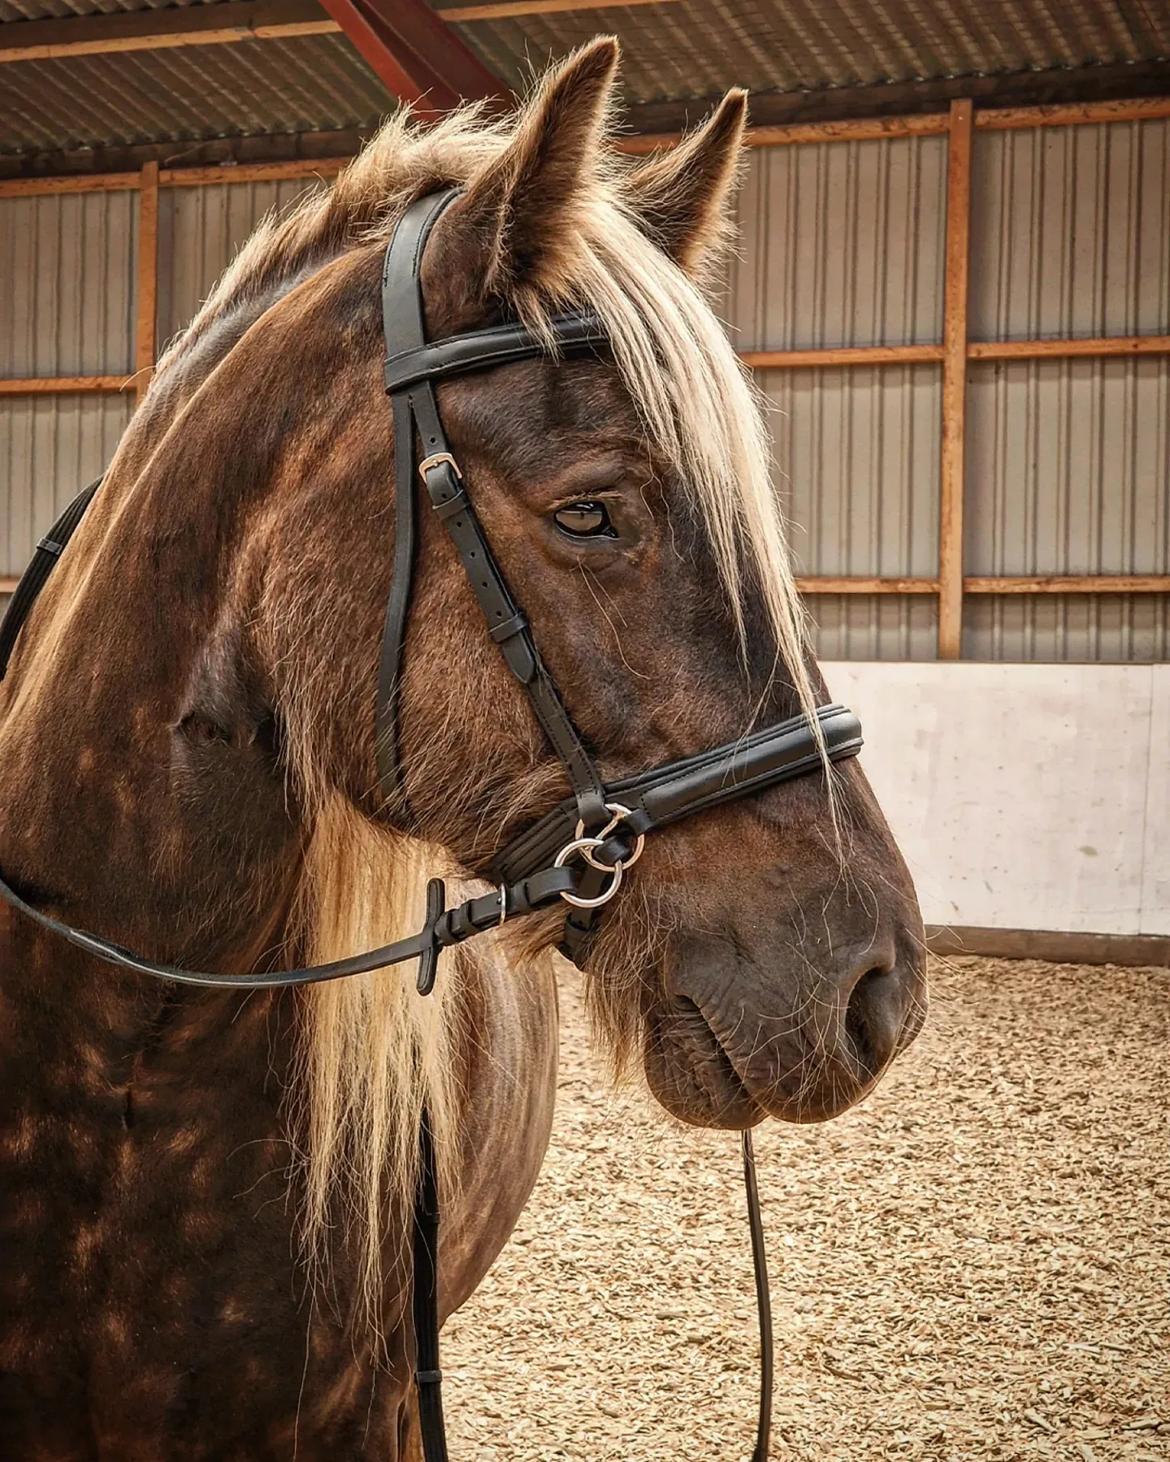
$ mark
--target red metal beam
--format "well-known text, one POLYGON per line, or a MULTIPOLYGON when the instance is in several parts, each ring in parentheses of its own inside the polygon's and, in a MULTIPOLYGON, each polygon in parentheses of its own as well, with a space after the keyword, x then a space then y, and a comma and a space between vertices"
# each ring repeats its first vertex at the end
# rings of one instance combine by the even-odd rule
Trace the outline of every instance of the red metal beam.
POLYGON ((460 37, 421 0, 322 0, 323 6, 388 89, 401 100, 412 104, 420 116, 437 115, 457 105, 461 100, 508 99, 507 88, 479 60, 460 37))

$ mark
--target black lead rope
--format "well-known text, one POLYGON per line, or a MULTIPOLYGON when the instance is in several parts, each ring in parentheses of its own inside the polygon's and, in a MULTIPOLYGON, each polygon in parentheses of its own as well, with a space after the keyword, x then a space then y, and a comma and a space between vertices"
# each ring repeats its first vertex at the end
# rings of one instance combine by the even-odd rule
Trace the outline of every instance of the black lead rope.
MULTIPOLYGON (((449 1462, 442 1402, 439 1345, 438 1273, 439 1207, 436 1158, 429 1115, 424 1109, 420 1129, 420 1166, 413 1213, 413 1276, 412 1309, 416 1349, 415 1382, 424 1462, 449 1462)), ((743 1169, 756 1294, 760 1344, 760 1382, 756 1437, 751 1462, 769 1462, 774 1376, 774 1348, 769 1277, 751 1131, 742 1133, 743 1169)))
POLYGON ((751 1462, 767 1462, 770 1446, 774 1376, 774 1344, 769 1277, 752 1137, 749 1129, 742 1132, 743 1169, 755 1284, 760 1342, 760 1384, 756 1442, 751 1462))
POLYGON ((416 1353, 415 1385, 422 1443, 425 1462, 449 1462, 441 1390, 442 1374, 440 1366, 438 1288, 439 1202, 436 1153, 429 1114, 424 1108, 420 1122, 419 1169, 414 1206, 412 1308, 416 1353))

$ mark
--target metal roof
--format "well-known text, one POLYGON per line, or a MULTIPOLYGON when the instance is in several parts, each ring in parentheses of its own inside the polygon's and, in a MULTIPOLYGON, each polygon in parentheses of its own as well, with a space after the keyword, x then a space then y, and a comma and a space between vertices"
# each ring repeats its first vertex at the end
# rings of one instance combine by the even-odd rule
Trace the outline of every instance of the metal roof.
MULTIPOLYGON (((623 44, 623 91, 636 125, 655 130, 663 109, 715 97, 731 84, 748 85, 757 103, 849 89, 973 77, 1001 77, 1170 62, 1170 5, 1161 0, 846 0, 661 0, 655 3, 452 24, 454 30, 506 86, 520 91, 547 62, 601 32, 614 32, 623 44)), ((344 36, 333 34, 9 62, 0 67, 0 153, 32 156, 151 143, 365 130, 374 126, 395 101, 344 36)), ((0 0, 0 27, 11 34, 27 21, 129 11, 180 9, 196 0, 0 0)), ((466 0, 428 0, 446 13, 466 0)))
POLYGON ((735 83, 757 92, 781 92, 1156 59, 1170 57, 1170 7, 1158 0, 1058 0, 851 0, 669 0, 663 4, 537 16, 463 25, 459 31, 490 68, 512 84, 602 30, 612 30, 623 42, 623 81, 631 103, 708 97, 735 83))
POLYGON ((124 145, 157 140, 191 141, 215 137, 336 130, 372 124, 393 107, 393 100, 342 35, 324 35, 241 44, 195 46, 12 63, 0 67, 3 99, 0 103, 0 152, 62 151, 86 145, 124 145))
POLYGON ((187 5, 203 3, 214 3, 214 0, 178 0, 177 6, 174 0, 0 0, 0 23, 12 21, 57 18, 154 9, 180 8, 187 5))

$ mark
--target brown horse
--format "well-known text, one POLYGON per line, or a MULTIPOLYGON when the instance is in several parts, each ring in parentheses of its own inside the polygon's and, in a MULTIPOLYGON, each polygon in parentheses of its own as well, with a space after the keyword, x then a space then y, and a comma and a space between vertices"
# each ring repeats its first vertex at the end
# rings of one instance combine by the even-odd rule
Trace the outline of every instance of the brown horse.
MULTIPOLYGON (((334 186, 260 228, 163 361, 86 518, 29 623, 5 688, 0 736, 0 868, 29 901, 159 958, 237 973, 348 953, 417 929, 421 885, 435 868, 473 881, 500 843, 564 795, 567 782, 519 687, 477 626, 477 606, 439 523, 424 523, 399 703, 406 800, 378 796, 371 697, 393 554, 393 440, 381 382, 379 271, 385 239, 412 200, 443 186, 464 189, 435 226, 422 269, 431 338, 514 315, 536 328, 556 309, 588 307, 606 324, 612 357, 518 363, 440 386, 442 413, 492 543, 570 710, 613 778, 741 734, 759 718, 807 713, 824 691, 804 639, 756 403, 702 291, 725 237, 746 109, 739 91, 669 157, 627 167, 605 143, 617 47, 602 40, 571 58, 509 123, 464 110, 428 130, 395 118, 334 186)), ((5 908, 0 914, 3 1223, 0 1328, 0 1455, 6 1458, 395 1458, 411 1452, 408 1232, 420 1110, 432 1112, 448 1199, 440 1291, 445 1315, 471 1294, 511 1231, 541 1164, 551 1119, 556 1052, 553 915, 445 958, 436 995, 427 1001, 395 970, 286 995, 178 989, 97 963, 5 908)), ((831 1117, 861 1098, 920 1027, 924 998, 919 916, 907 872, 855 761, 664 830, 606 914, 587 963, 592 1008, 619 1064, 638 1051, 654 1096, 682 1121, 726 1128, 831 1117)))

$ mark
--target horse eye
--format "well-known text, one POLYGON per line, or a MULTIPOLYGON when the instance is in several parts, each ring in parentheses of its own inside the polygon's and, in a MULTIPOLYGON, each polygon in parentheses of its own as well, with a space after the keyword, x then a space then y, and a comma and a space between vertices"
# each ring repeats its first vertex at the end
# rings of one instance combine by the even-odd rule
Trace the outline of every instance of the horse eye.
POLYGON ((616 537, 606 506, 599 501, 587 500, 568 505, 557 510, 553 516, 559 529, 569 537, 587 538, 603 536, 616 537))

